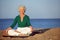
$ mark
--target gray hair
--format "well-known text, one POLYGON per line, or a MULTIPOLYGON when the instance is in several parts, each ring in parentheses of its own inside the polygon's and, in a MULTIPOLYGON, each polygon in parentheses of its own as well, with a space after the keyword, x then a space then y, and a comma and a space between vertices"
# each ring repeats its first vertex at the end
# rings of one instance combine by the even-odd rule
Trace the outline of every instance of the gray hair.
POLYGON ((26 7, 24 6, 19 6, 18 9, 22 8, 26 9, 26 7))

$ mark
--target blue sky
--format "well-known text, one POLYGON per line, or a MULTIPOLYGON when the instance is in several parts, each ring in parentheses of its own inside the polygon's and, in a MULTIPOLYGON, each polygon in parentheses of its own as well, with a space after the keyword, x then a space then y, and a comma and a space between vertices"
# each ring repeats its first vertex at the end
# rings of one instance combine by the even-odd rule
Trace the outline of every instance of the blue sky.
POLYGON ((60 18, 60 0, 0 0, 0 18, 5 18, 3 19, 8 18, 14 18, 19 14, 18 10, 18 6, 21 5, 25 5, 26 7, 27 8, 25 13, 29 16, 30 16, 31 19, 36 19, 40 18, 43 19, 48 18, 46 19, 53 18, 60 18))

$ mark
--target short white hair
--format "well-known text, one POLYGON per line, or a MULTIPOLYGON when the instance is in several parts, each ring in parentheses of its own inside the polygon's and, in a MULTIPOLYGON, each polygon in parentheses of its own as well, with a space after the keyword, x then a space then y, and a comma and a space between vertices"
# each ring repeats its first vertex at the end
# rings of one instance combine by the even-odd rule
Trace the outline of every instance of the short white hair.
POLYGON ((27 9, 26 8, 25 6, 20 6, 19 5, 18 10, 21 8, 27 9))

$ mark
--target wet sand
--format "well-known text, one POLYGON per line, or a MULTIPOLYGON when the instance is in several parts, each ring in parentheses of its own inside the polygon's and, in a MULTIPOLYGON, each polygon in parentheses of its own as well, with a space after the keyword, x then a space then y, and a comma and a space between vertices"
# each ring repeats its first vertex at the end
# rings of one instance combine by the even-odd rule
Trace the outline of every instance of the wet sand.
POLYGON ((49 29, 35 29, 35 31, 33 32, 34 33, 27 37, 18 37, 20 36, 16 37, 3 37, 2 34, 2 30, 0 30, 0 40, 60 40, 60 28, 53 28, 49 29))

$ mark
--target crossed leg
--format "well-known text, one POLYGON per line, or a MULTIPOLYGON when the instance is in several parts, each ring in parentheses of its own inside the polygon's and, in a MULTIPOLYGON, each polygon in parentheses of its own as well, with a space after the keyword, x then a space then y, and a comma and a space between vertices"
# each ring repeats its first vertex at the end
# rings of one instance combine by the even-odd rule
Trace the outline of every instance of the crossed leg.
POLYGON ((22 36, 26 35, 30 35, 32 33, 30 28, 28 27, 24 27, 26 28, 18 28, 15 30, 12 29, 8 31, 8 35, 13 36, 21 36, 24 35, 22 36))

